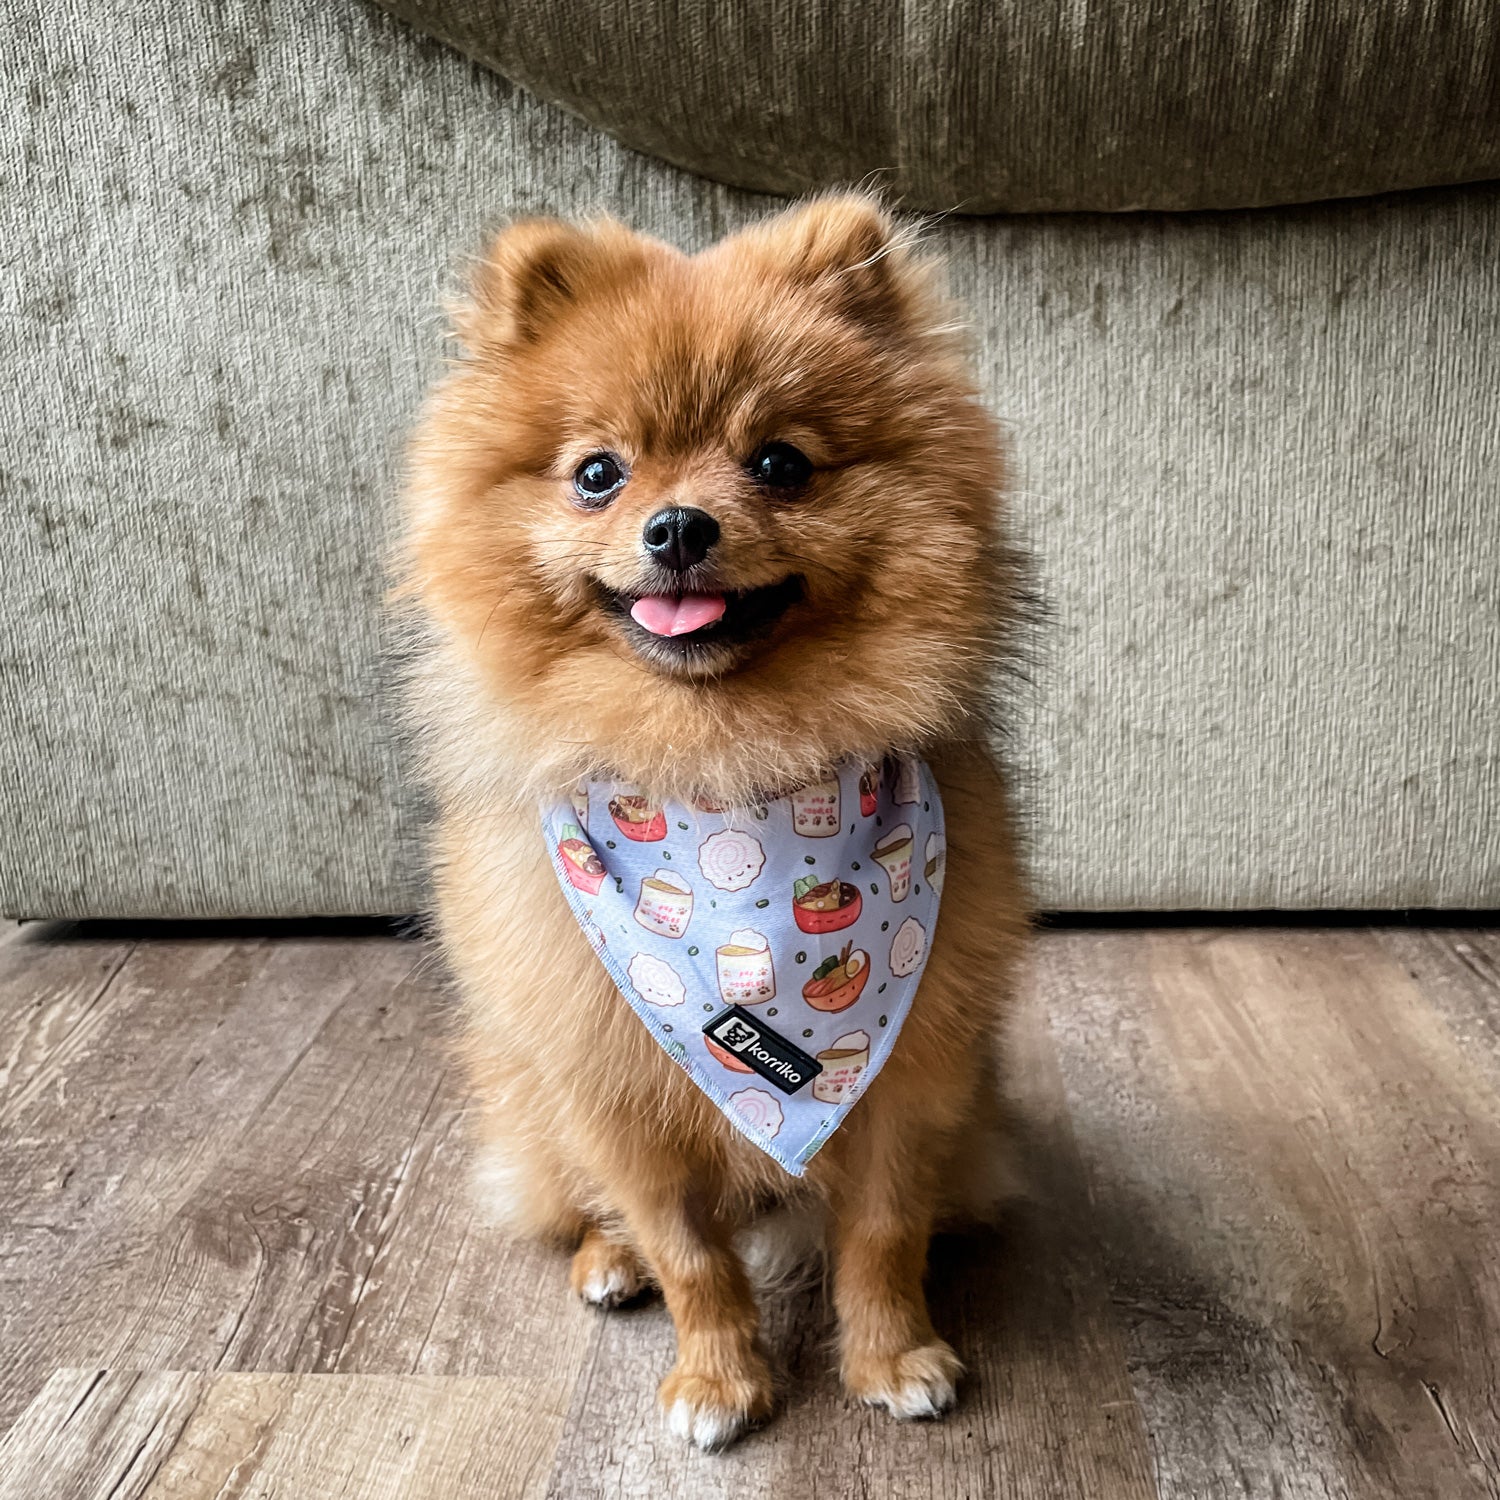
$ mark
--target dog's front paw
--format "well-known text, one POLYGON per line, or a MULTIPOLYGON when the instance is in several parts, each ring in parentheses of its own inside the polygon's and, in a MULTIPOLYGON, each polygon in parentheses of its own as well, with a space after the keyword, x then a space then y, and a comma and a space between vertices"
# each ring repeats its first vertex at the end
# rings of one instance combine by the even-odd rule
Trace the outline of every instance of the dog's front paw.
POLYGON ((758 1356, 738 1373, 711 1373, 683 1368, 680 1362, 666 1377, 659 1390, 659 1400, 673 1434, 710 1453, 726 1447, 750 1427, 766 1420, 772 1411, 773 1392, 770 1371, 764 1360, 758 1356))
POLYGON ((957 1384, 964 1369, 951 1347, 939 1339, 896 1354, 867 1354, 858 1356, 846 1353, 843 1372, 845 1389, 868 1405, 882 1406, 899 1419, 933 1418, 943 1414, 955 1405, 957 1384))
POLYGON ((632 1246, 606 1238, 596 1230, 590 1230, 575 1254, 571 1265, 570 1280, 574 1292, 586 1302, 604 1308, 613 1308, 633 1300, 644 1292, 649 1284, 649 1272, 632 1246))

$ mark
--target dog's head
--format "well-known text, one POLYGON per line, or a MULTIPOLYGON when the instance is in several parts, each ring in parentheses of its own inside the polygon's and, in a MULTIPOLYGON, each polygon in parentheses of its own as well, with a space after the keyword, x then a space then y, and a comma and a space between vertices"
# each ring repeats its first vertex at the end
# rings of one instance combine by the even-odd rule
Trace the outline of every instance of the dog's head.
POLYGON ((1001 471, 998 444, 960 359, 948 309, 890 219, 873 200, 853 195, 814 200, 691 257, 616 225, 526 221, 498 236, 456 318, 465 356, 435 396, 415 446, 408 557, 410 579, 443 636, 534 757, 545 735, 572 748, 569 773, 607 769, 653 785, 710 787, 720 795, 783 784, 843 756, 916 745, 955 726, 982 692, 1006 601, 995 537, 1001 471))

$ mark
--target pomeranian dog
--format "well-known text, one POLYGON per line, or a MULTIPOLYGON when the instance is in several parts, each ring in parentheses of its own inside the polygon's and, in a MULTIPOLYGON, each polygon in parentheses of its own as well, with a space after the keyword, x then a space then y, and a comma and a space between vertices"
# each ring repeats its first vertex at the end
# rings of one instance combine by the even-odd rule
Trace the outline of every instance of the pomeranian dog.
MULTIPOLYGON (((512 1228, 570 1244, 574 1292, 606 1307, 659 1287, 675 1324, 678 1357, 658 1393, 673 1432, 710 1450, 771 1414, 773 1375, 762 1344, 745 1230, 819 1221, 831 1266, 841 1377, 849 1394, 904 1418, 935 1416, 953 1405, 961 1363, 932 1327, 923 1290, 928 1241, 938 1217, 973 1206, 997 1147, 996 1052, 1028 911, 1013 852, 1007 793, 987 751, 989 706, 1015 614, 1016 572, 1002 535, 1002 454, 934 269, 877 200, 848 193, 813 199, 691 256, 611 222, 520 221, 497 236, 453 315, 461 353, 430 399, 413 444, 401 584, 423 622, 408 695, 436 800, 436 922, 458 991, 478 1129, 478 1180, 490 1212, 512 1228), (946 858, 893 850, 907 826, 877 852, 891 884, 799 881, 802 930, 831 933, 854 907, 904 898, 924 874, 945 893, 905 1021, 855 1106, 796 1162, 762 1148, 618 976, 634 891, 607 877, 610 851, 641 851, 669 825, 662 808, 766 813, 802 788, 841 789, 831 767, 867 767, 856 801, 871 808, 886 766, 934 778, 946 818, 946 858), (543 809, 574 805, 568 880, 543 809), (620 887, 624 921, 608 930, 590 905, 620 887)), ((775 986, 755 933, 734 932, 740 979, 658 993, 695 1044, 705 1013, 736 999, 783 1055, 779 1076, 705 1044, 755 1100, 763 1135, 797 1104, 787 1081, 823 1065, 797 1053, 800 1023, 748 1008, 775 986)), ((872 958, 846 943, 795 996, 777 954, 783 1005, 836 1010, 872 958)), ((686 884, 664 867, 643 884, 635 921, 683 955, 686 884)), ((736 833, 695 923, 759 869, 760 846, 736 833)), ((905 954, 891 946, 891 974, 912 973, 922 926, 905 954)), ((845 1035, 821 1057, 846 1061, 861 1045, 845 1035)), ((656 966, 668 991, 688 959, 656 966)))

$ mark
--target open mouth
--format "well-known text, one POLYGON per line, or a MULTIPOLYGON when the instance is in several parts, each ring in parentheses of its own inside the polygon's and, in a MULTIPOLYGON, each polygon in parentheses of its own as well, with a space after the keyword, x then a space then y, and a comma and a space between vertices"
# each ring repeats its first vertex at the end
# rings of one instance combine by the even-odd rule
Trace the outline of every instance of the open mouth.
POLYGON ((602 608, 624 622, 633 644, 643 653, 672 661, 686 662, 710 658, 724 651, 737 649, 765 636, 788 609, 803 597, 802 578, 792 575, 776 583, 744 591, 688 591, 677 593, 630 595, 596 583, 602 608))

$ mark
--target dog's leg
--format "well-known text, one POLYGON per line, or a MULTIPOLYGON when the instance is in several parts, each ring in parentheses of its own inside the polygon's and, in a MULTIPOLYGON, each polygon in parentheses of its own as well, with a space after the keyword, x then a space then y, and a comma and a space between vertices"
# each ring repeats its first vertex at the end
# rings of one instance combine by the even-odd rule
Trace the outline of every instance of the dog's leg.
POLYGON ((621 1204, 629 1230, 661 1287, 677 1333, 678 1361, 659 1387, 659 1399, 672 1431, 705 1450, 717 1450, 735 1439, 745 1428, 770 1416, 773 1394, 770 1367, 757 1341, 758 1313, 748 1279, 731 1242, 732 1229, 690 1196, 684 1184, 662 1185, 650 1191, 640 1179, 629 1201, 621 1204))
POLYGON ((573 1257, 570 1278, 573 1291, 587 1303, 606 1308, 616 1307, 637 1297, 649 1283, 649 1272, 629 1239, 591 1223, 584 1231, 583 1240, 573 1257))
POLYGON ((926 1172, 897 1167, 899 1147, 888 1141, 890 1152, 880 1150, 879 1129, 859 1170, 848 1175, 835 1197, 833 1235, 835 1301, 840 1327, 841 1374, 846 1390, 868 1404, 884 1406, 898 1418, 933 1417, 952 1407, 962 1366, 951 1348, 933 1332, 922 1282, 934 1211, 934 1187, 926 1172))

